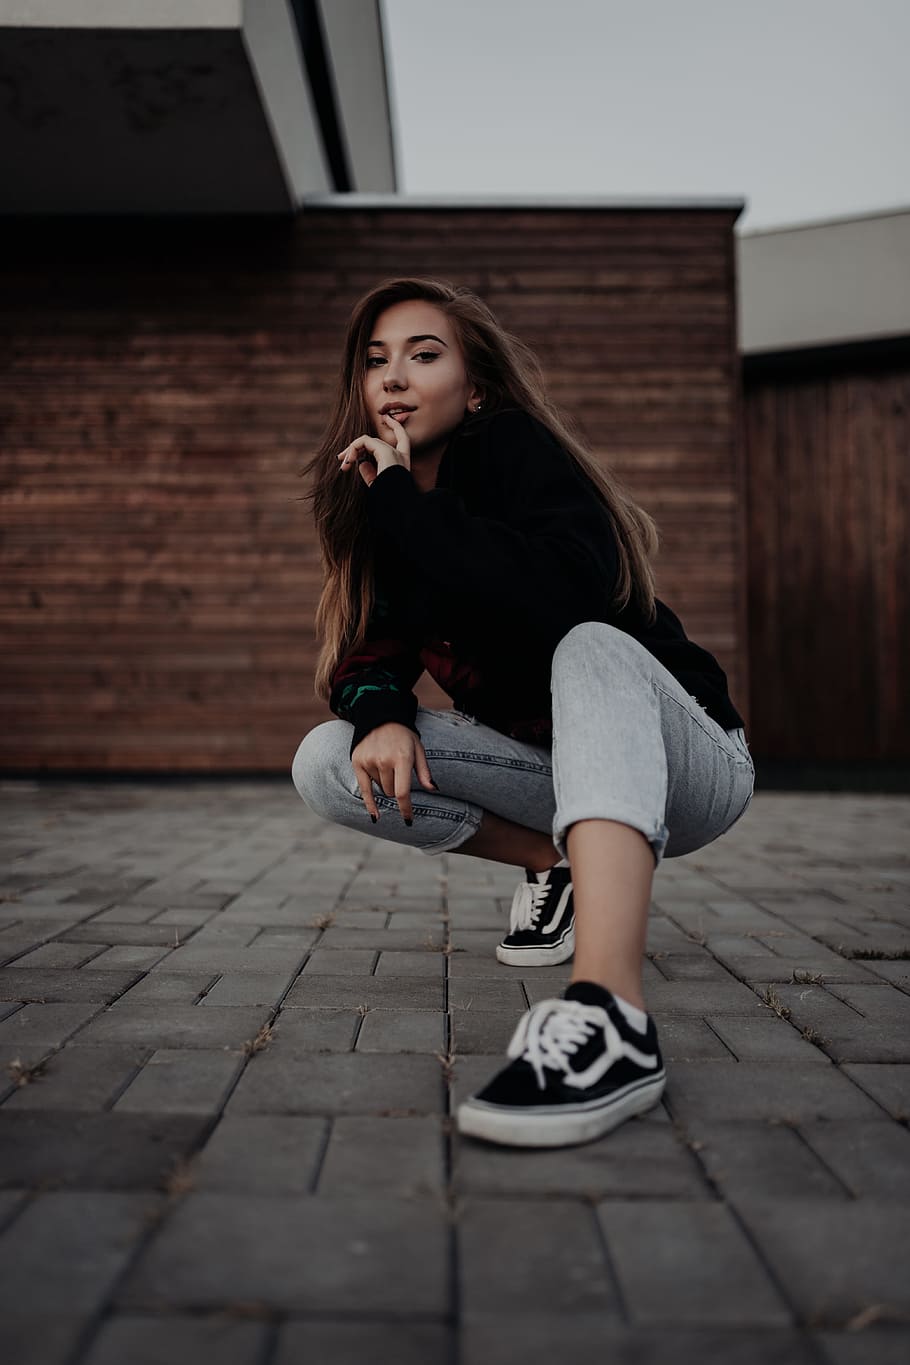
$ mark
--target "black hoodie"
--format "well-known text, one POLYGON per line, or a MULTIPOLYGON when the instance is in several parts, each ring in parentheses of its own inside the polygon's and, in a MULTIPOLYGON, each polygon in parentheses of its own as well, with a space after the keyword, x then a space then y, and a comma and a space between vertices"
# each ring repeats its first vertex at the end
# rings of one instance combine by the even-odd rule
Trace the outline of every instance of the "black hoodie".
POLYGON ((611 517, 590 480, 541 422, 519 407, 507 407, 466 417, 452 435, 438 469, 436 487, 422 494, 408 469, 398 464, 381 472, 365 492, 374 551, 375 602, 363 645, 345 655, 333 675, 329 708, 354 726, 350 754, 367 733, 392 720, 420 733, 415 723, 418 701, 412 690, 425 668, 463 712, 513 738, 549 745, 552 737, 550 675, 555 646, 574 625, 591 620, 605 621, 637 638, 725 730, 745 726, 728 693, 726 675, 712 654, 688 639, 677 615, 656 598, 657 621, 649 625, 634 602, 618 613, 611 605, 619 564, 611 517))

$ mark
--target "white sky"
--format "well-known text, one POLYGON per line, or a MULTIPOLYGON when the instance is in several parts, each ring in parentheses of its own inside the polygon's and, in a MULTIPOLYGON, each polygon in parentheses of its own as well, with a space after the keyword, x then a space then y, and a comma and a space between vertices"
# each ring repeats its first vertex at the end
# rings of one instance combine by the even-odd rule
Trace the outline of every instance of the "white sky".
POLYGON ((910 3, 900 0, 380 0, 401 194, 743 198, 747 201, 736 227, 742 232, 910 207, 910 3))

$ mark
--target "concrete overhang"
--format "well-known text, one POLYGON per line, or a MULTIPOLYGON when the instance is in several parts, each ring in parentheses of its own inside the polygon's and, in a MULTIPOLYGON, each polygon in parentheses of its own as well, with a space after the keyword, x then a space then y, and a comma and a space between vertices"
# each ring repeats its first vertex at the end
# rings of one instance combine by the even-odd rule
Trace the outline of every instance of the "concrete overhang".
POLYGON ((7 214, 294 214, 307 193, 355 189, 391 190, 396 187, 379 0, 85 0, 0 0, 0 212, 7 214))
POLYGON ((777 230, 741 233, 737 238, 739 346, 745 356, 844 344, 887 340, 910 336, 910 209, 777 230))

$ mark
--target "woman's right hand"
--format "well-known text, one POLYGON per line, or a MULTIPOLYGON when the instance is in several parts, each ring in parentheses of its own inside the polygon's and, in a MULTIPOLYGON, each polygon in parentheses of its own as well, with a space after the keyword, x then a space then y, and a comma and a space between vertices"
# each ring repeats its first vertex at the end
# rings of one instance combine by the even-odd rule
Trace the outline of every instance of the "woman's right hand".
POLYGON ((413 814, 410 795, 412 771, 416 769, 418 780, 430 790, 438 791, 429 769, 423 745, 417 734, 408 727, 396 722, 388 722, 369 732, 353 751, 351 760, 367 810, 377 821, 379 816, 370 782, 376 781, 386 796, 396 799, 406 824, 412 822, 413 814))

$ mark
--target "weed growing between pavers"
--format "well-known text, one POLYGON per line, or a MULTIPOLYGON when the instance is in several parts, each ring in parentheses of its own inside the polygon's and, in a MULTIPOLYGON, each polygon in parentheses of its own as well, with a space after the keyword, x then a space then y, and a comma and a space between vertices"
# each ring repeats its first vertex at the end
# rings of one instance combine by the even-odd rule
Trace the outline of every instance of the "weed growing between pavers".
POLYGON ((779 1017, 788 1021, 791 1019, 791 1011, 783 1002, 771 986, 769 986, 764 994, 760 997, 779 1017))
POLYGON ((48 1070, 49 1059, 45 1058, 31 1066, 27 1066, 17 1057, 8 1064, 7 1071, 15 1085, 20 1088, 44 1078, 48 1070))
POLYGON ((274 1029, 271 1024, 267 1023, 261 1026, 255 1037, 244 1042, 241 1049, 246 1055, 252 1055, 266 1049, 274 1039, 274 1029))

